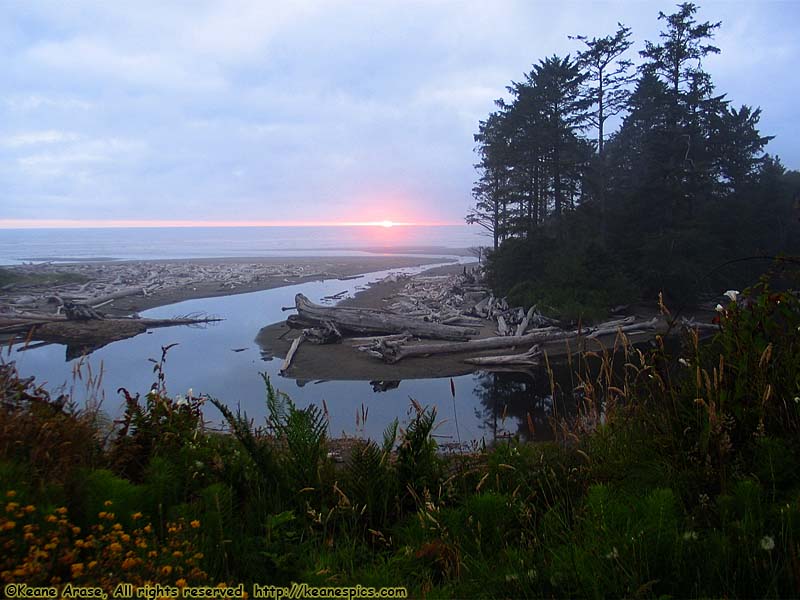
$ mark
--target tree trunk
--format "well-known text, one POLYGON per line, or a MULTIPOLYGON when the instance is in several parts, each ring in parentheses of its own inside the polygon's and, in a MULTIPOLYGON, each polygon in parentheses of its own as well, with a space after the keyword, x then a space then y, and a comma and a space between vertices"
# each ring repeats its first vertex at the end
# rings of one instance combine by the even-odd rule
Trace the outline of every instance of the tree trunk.
POLYGON ((456 340, 466 340, 478 334, 477 329, 428 322, 381 310, 346 307, 326 307, 315 304, 302 294, 296 294, 295 301, 298 314, 296 319, 289 319, 290 325, 303 325, 307 324, 318 327, 333 324, 338 330, 370 335, 408 333, 414 336, 433 339, 456 340))

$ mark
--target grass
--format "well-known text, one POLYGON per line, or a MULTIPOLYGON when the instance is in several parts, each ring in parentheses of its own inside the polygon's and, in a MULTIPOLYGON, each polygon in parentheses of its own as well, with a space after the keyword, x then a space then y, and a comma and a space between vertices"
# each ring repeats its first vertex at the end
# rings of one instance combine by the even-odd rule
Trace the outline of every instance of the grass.
POLYGON ((56 403, 32 383, 20 381, 12 365, 0 368, 0 494, 6 494, 0 525, 3 582, 96 584, 108 588, 118 581, 147 581, 171 584, 275 584, 406 586, 411 595, 431 597, 643 597, 795 596, 800 588, 800 369, 800 302, 795 294, 772 290, 766 279, 721 310, 719 334, 706 345, 690 334, 676 356, 661 343, 646 352, 632 348, 621 334, 613 348, 599 348, 592 360, 572 357, 581 393, 579 415, 556 423, 557 442, 528 445, 513 439, 481 452, 443 456, 432 437, 436 412, 414 401, 411 421, 403 427, 391 423, 381 440, 360 440, 343 466, 329 460, 326 415, 315 407, 300 409, 266 380, 267 421, 260 427, 219 400, 169 397, 164 379, 166 351, 155 365, 157 388, 143 398, 126 392, 126 413, 109 438, 92 411, 56 403), (227 435, 205 430, 202 414, 215 405, 229 425, 227 435))
POLYGON ((7 286, 22 287, 46 287, 60 285, 85 283, 90 280, 82 275, 74 273, 53 272, 43 273, 32 273, 11 269, 0 268, 0 288, 7 286))

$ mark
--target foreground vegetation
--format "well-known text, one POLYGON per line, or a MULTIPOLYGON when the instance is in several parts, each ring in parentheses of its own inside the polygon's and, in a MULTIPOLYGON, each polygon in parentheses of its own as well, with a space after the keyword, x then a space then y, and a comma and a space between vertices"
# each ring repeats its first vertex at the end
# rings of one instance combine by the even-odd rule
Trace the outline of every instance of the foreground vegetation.
POLYGON ((621 336, 617 346, 575 360, 581 409, 576 419, 556 421, 557 443, 521 444, 513 440, 481 452, 442 456, 432 436, 436 413, 413 402, 412 418, 402 429, 391 423, 381 441, 358 440, 344 465, 329 459, 326 413, 314 406, 301 410, 266 381, 269 419, 262 429, 216 400, 209 400, 228 421, 230 435, 203 429, 203 398, 168 396, 165 386, 164 357, 154 364, 156 387, 143 398, 125 392, 125 416, 112 426, 95 409, 80 409, 18 377, 11 363, 0 369, 0 503, 0 578, 4 582, 101 584, 158 582, 173 585, 307 582, 318 585, 407 585, 412 594, 432 597, 647 596, 795 596, 800 588, 800 302, 792 293, 773 291, 765 280, 721 309, 719 334, 707 345, 690 336, 680 356, 670 356, 661 341, 647 352, 629 347, 621 336))

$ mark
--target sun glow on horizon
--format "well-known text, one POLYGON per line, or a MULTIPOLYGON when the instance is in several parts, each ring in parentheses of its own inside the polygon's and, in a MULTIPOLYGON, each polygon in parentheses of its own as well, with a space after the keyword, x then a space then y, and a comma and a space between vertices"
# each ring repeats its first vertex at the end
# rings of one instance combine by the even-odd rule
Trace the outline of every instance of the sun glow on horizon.
POLYGON ((54 219, 0 219, 0 229, 42 229, 51 228, 55 229, 66 228, 156 228, 179 227, 357 227, 380 227, 388 229, 393 227, 414 226, 446 226, 463 225, 463 222, 423 221, 396 221, 387 219, 376 221, 265 221, 261 220, 243 221, 205 221, 183 220, 105 220, 54 219))

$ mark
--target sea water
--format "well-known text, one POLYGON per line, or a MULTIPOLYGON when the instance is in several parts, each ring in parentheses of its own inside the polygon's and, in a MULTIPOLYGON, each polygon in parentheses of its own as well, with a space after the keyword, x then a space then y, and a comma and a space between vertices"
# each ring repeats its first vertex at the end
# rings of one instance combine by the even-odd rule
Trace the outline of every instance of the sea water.
POLYGON ((294 256, 361 255, 368 251, 377 252, 439 248, 461 249, 486 245, 492 241, 481 234, 477 228, 464 225, 447 226, 346 226, 292 227, 284 226, 260 227, 91 228, 81 229, 0 229, 0 264, 10 265, 25 262, 102 260, 140 260, 194 258, 294 256))

